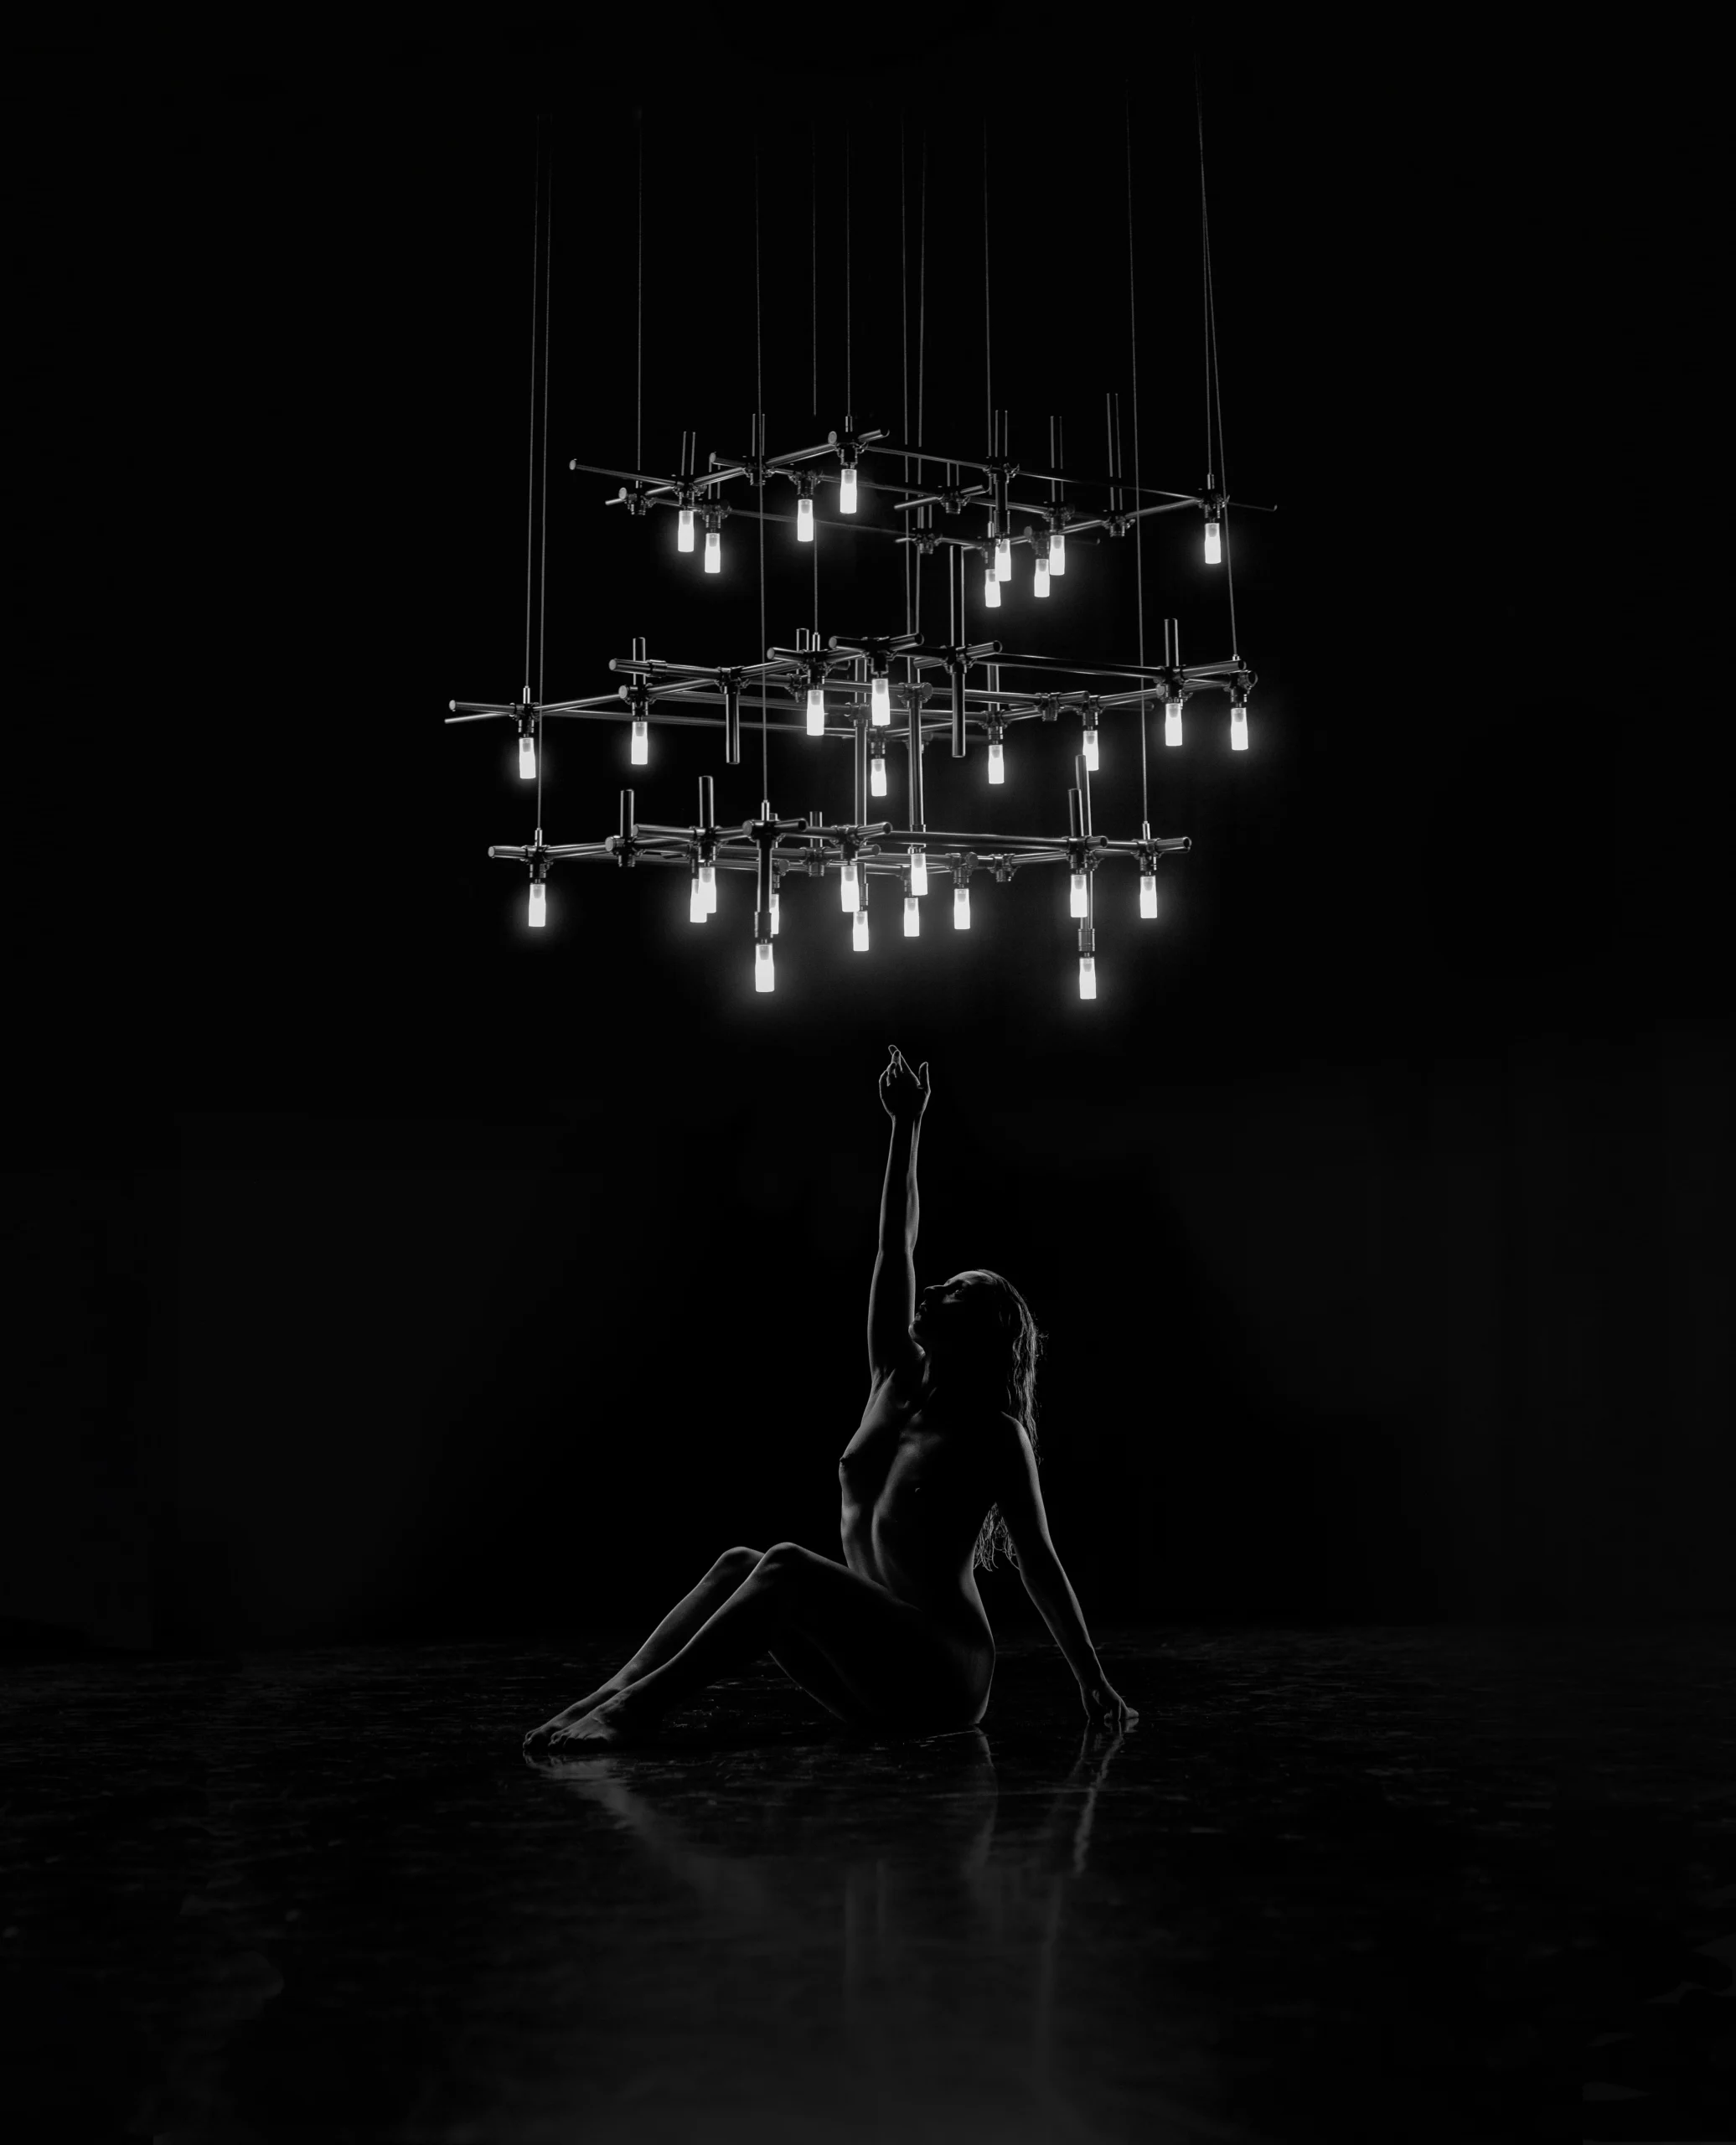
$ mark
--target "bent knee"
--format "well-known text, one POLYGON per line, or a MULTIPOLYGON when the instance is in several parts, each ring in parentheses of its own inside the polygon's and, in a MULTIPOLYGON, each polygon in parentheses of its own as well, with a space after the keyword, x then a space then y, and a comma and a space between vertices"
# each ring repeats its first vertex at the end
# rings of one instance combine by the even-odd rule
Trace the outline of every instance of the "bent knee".
POLYGON ((813 1553, 798 1543, 787 1541, 774 1543, 758 1560, 757 1569, 762 1573, 768 1569, 774 1571, 786 1571, 810 1559, 813 1553))
POLYGON ((762 1553, 754 1548, 744 1546, 737 1546, 726 1550, 720 1556, 713 1568, 716 1574, 734 1579, 738 1582, 750 1575, 762 1560, 762 1553))

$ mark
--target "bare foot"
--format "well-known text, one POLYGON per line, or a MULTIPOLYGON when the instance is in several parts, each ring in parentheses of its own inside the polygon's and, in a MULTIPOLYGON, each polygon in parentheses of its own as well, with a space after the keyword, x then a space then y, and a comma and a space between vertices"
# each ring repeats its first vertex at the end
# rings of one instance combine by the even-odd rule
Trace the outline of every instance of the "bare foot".
POLYGON ((552 1736, 567 1728, 618 1693, 624 1688, 619 1681, 612 1677, 593 1692, 562 1711, 541 1725, 526 1733, 521 1747, 527 1755, 540 1755, 545 1751, 552 1736))
POLYGON ((636 1705, 631 1691, 619 1692, 552 1735, 546 1747, 546 1754, 553 1758, 644 1739, 654 1727, 656 1716, 647 1713, 643 1705, 636 1705))

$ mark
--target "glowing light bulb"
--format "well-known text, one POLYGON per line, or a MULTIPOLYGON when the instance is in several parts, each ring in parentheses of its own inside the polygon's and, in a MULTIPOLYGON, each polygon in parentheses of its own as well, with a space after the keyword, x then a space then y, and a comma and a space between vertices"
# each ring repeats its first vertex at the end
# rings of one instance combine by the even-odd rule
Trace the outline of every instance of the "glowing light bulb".
POLYGON ((987 780, 992 785, 1000 785, 1005 783, 1004 744, 998 739, 990 741, 988 748, 987 780))
POLYGON ((824 690, 819 685, 810 685, 808 690, 806 704, 807 734, 810 737, 819 737, 824 735, 825 708, 824 690))
POLYGON ((692 553, 695 543, 695 509, 682 507, 678 512, 678 552, 692 553))
POLYGON ((928 885, 925 851, 912 845, 909 850, 910 889, 912 895, 917 897, 926 896, 928 891, 928 885))
POLYGON ((1094 1000, 1097 995, 1094 956, 1087 954, 1079 956, 1079 995, 1082 1000, 1094 1000))
POLYGON ((879 799, 887 794, 887 775, 886 758, 883 752, 871 756, 870 765, 870 794, 879 799))
POLYGON ((992 565, 985 571, 984 595, 985 607, 1000 607, 1001 601, 1000 591, 1000 584, 992 565))
POLYGON ((1248 745, 1246 703, 1232 702, 1231 712, 1231 748, 1235 751, 1247 751, 1248 745))
POLYGON ((522 779, 535 780, 536 773, 536 758, 534 737, 528 731, 521 734, 519 740, 519 773, 522 779))
POLYGON ((970 927, 970 896, 968 886, 958 885, 953 891, 953 928, 958 930, 968 930, 970 927))
POLYGON ((721 534, 716 529, 708 529, 705 534, 704 560, 704 571, 713 574, 721 572, 721 534))
POLYGON ((814 521, 813 502, 811 497, 804 495, 798 498, 797 504, 797 537, 798 541, 809 542, 814 541, 814 521))
POLYGON ((1070 916, 1075 918, 1087 918, 1089 912, 1088 876, 1083 870, 1075 870, 1070 875, 1070 916))
POLYGON ((1066 569, 1066 540, 1064 531, 1058 529, 1051 535, 1050 546, 1050 567, 1052 574, 1057 576, 1063 576, 1066 569))
POLYGON ((1180 747, 1183 743, 1181 702, 1178 700, 1169 701, 1165 707, 1165 742, 1166 747, 1180 747))
POLYGON ((714 864, 707 862, 700 865, 699 876, 700 892, 707 915, 716 913, 717 895, 716 868, 714 864))
POLYGON ((1215 517, 1206 519, 1204 533, 1204 561, 1209 566, 1221 563, 1221 536, 1220 524, 1215 517))
POLYGON ((778 934, 780 925, 780 897, 778 892, 774 886, 771 897, 770 911, 772 932, 774 937, 778 934))
POLYGON ((698 868, 695 867, 690 883, 690 921, 695 923, 704 923, 709 912, 707 908, 705 893, 701 885, 698 868))
POLYGON ((856 864, 853 860, 845 859, 841 866, 840 878, 841 907, 845 913, 859 913, 859 893, 856 864))
POLYGON ((921 903, 912 892, 906 896, 903 906, 903 933, 907 938, 916 938, 920 933, 921 903))
POLYGON ((859 908, 853 914, 851 937, 852 950, 859 953, 869 950, 869 918, 865 910, 859 908))
POLYGON ((872 678, 871 685, 871 720, 873 725, 882 726, 889 726, 891 719, 889 680, 882 675, 872 678))
POLYGON ((1085 728, 1082 733, 1084 764, 1088 772, 1097 772, 1099 765, 1099 733, 1095 725, 1085 728))
POLYGON ((644 718, 635 718, 632 726, 630 762, 634 765, 646 765, 648 762, 648 720, 644 718))
POLYGON ((846 466, 841 469, 840 478, 840 509, 842 514, 854 514, 857 510, 857 473, 854 466, 846 466))
POLYGON ((1139 914, 1142 919, 1155 919, 1158 913, 1157 891, 1155 870, 1141 870, 1139 883, 1139 914))
POLYGON ((1033 593, 1036 597, 1046 598, 1050 593, 1051 566, 1049 560, 1040 556, 1036 561, 1034 571, 1033 593))
POLYGON ((769 943, 757 943, 755 948, 754 982, 756 993, 771 993, 775 988, 773 958, 773 949, 769 943))
POLYGON ((531 928, 545 928, 546 923, 545 886, 541 881, 533 880, 530 883, 528 921, 531 928))
POLYGON ((1002 535, 996 541, 995 557, 995 571, 996 578, 1003 582, 1010 581, 1012 571, 1011 545, 1010 538, 1002 535))

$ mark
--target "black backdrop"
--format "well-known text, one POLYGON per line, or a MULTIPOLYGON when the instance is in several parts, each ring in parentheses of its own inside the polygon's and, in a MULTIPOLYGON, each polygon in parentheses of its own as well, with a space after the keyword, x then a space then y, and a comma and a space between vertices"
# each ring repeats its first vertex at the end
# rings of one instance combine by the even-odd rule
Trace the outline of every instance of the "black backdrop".
MULTIPOLYGON (((833 1538, 835 1457, 852 1425, 884 1126, 872 1090, 889 1040, 933 1064, 921 1271, 991 1264, 1021 1283, 1051 1338, 1042 1419, 1052 1524, 1089 1615, 1525 1618, 1728 1612, 1732 1582, 1712 1550, 1731 1417, 1728 983, 1712 923, 1721 877, 1702 401, 1713 359, 1692 50, 1524 50, 1463 28, 1391 44, 1201 36, 1135 60, 1131 25, 933 11, 914 39, 813 23, 792 50, 731 11, 657 13, 600 36, 588 12, 208 44, 151 34, 35 49, 21 291, 14 1165, 8 1185, 12 1455, 2 1614, 13 1633, 185 1646, 636 1622, 730 1542, 833 1538), (695 931, 679 875, 557 866, 545 934, 525 930, 522 871, 483 853, 531 830, 506 726, 443 727, 450 697, 515 696, 523 682, 532 178, 539 115, 554 174, 545 677, 550 695, 601 691, 633 633, 682 659, 750 659, 758 639, 757 531, 736 519, 716 586, 564 465, 744 447, 758 365, 775 447, 857 417, 979 449, 984 432, 982 152, 989 125, 993 395, 1031 462, 1062 415, 1070 467, 1099 469, 1111 390, 1148 483, 1204 479, 1193 49, 1201 55, 1230 485, 1280 513, 1232 520, 1239 647, 1259 673, 1245 759, 1213 711, 1149 767, 1153 825, 1194 837, 1155 927, 1135 921, 1131 876, 1099 881, 1100 999, 1081 1006, 1058 879, 978 886, 969 943, 945 928, 943 894, 913 946, 881 905, 874 952, 852 958, 829 891, 788 883, 776 995, 752 995, 746 887, 695 931), (643 126, 645 197, 641 413, 634 192, 643 126), (1129 121, 1138 311, 1129 307, 1129 121)), ((1132 652, 1139 631, 1132 540, 1077 551, 1045 614, 1015 591, 995 623, 1010 644, 1132 652)), ((1173 612, 1189 659, 1229 652, 1222 592, 1179 516, 1143 544, 1147 645, 1173 612)), ((571 725, 549 741, 544 818, 551 840, 612 831, 625 736, 571 725)), ((727 820, 758 804, 760 738, 734 769, 694 733, 657 731, 639 813, 685 822, 703 768, 727 820)), ((821 511, 821 629, 902 623, 897 566, 821 511)), ((1057 824, 1072 738, 1022 730, 995 818, 1057 824)), ((778 810, 845 809, 847 767, 774 735, 767 778, 778 810)), ((1106 727, 1098 825, 1134 830, 1139 746, 1125 721, 1106 727)), ((781 529, 767 544, 767 638, 789 640, 812 600, 781 529)), ((979 762, 929 757, 930 821, 989 819, 979 762)))

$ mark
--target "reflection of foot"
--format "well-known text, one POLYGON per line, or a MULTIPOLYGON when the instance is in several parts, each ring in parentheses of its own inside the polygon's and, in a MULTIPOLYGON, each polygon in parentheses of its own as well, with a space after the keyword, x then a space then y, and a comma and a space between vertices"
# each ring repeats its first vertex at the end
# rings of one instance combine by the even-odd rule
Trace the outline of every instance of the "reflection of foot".
POLYGON ((521 1746, 527 1755, 539 1755, 546 1750, 551 1737, 571 1726, 618 1693, 623 1687, 612 1678, 525 1735, 521 1746))
POLYGON ((654 1725, 655 1718, 641 1705, 636 1706, 629 1692, 610 1698, 550 1737, 547 1748, 550 1756, 560 1756, 582 1750, 615 1746, 645 1738, 654 1725))

